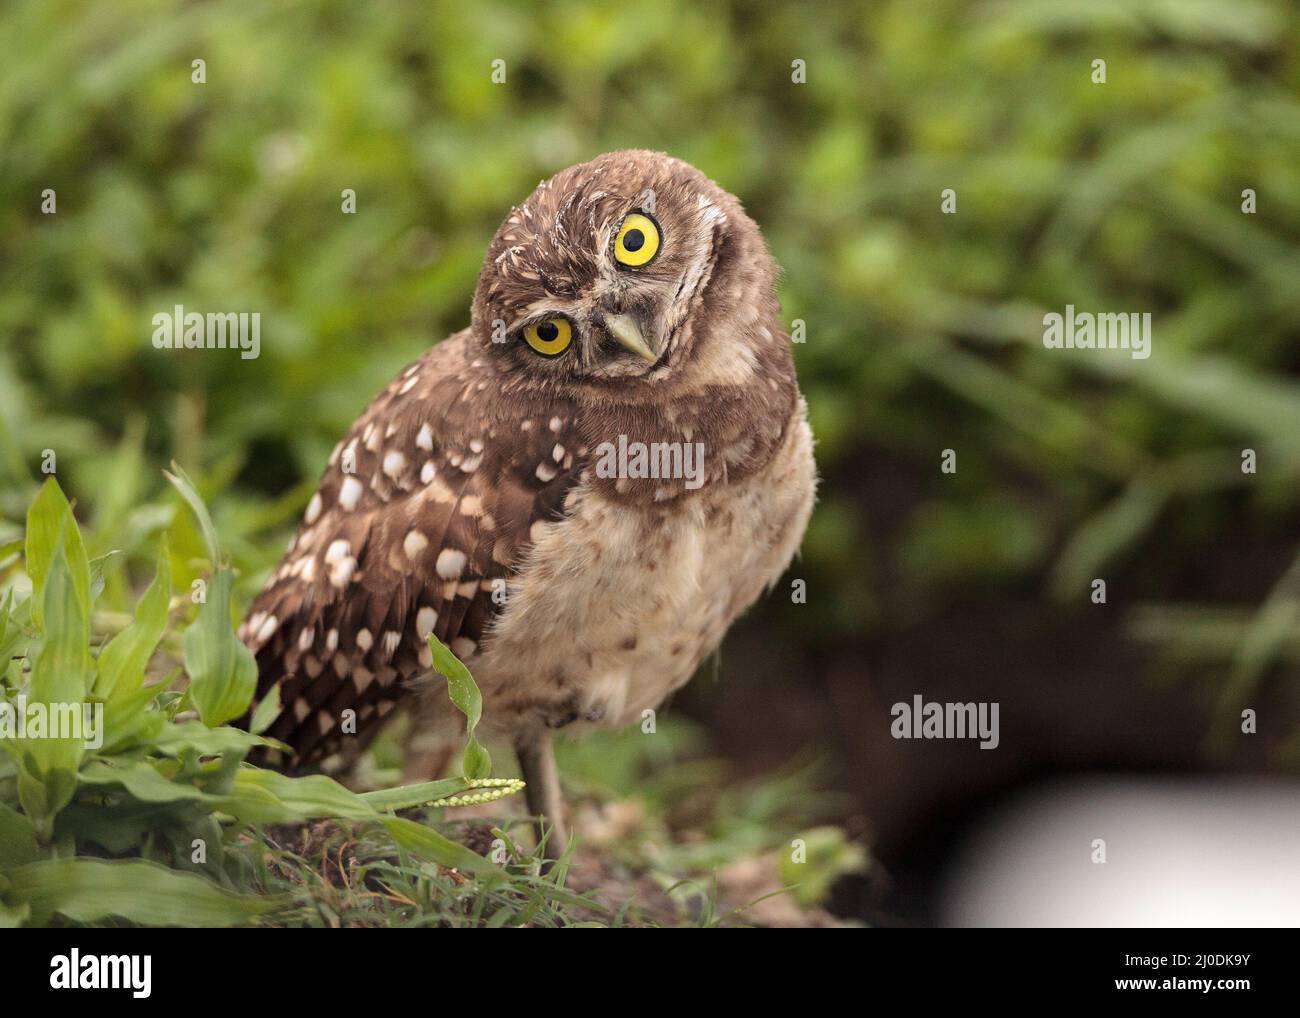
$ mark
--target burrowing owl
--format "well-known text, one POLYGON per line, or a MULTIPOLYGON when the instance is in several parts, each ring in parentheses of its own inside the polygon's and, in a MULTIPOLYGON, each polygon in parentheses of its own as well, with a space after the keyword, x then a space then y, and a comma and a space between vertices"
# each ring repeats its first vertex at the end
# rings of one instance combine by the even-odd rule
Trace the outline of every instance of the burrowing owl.
POLYGON ((259 699, 279 683, 282 711, 267 733, 295 748, 294 767, 356 754, 402 697, 409 697, 425 743, 454 739, 462 727, 431 664, 426 636, 433 632, 469 665, 484 694, 483 732, 514 745, 528 785, 530 810, 551 821, 550 847, 562 847, 561 804, 549 737, 555 728, 628 725, 687 681, 736 618, 785 570, 801 539, 815 498, 812 440, 775 294, 777 268, 757 227, 734 197, 684 162, 649 151, 619 151, 558 173, 512 210, 489 245, 473 301, 470 324, 407 367, 371 404, 332 454, 297 536, 240 630, 260 666, 259 699))

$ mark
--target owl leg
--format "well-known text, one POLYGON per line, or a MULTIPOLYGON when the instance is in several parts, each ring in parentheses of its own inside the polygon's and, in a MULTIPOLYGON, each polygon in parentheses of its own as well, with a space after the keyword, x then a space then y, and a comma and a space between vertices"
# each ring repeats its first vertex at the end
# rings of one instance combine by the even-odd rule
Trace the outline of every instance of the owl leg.
POLYGON ((516 752, 523 778, 526 783, 526 799, 529 812, 538 817, 538 835, 539 839, 549 831, 544 848, 545 857, 556 860, 564 851, 568 842, 568 833, 563 817, 563 804, 558 772, 550 732, 544 731, 516 744, 516 752))

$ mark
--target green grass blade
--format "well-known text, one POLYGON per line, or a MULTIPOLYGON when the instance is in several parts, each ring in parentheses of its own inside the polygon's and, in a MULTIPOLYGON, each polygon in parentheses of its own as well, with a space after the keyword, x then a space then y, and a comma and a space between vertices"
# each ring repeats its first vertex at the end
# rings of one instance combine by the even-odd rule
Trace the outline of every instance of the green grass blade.
POLYGON ((173 472, 163 471, 164 475, 180 494, 194 513, 199 523, 214 569, 222 564, 221 550, 219 538, 207 507, 187 473, 173 460, 171 467, 173 472))

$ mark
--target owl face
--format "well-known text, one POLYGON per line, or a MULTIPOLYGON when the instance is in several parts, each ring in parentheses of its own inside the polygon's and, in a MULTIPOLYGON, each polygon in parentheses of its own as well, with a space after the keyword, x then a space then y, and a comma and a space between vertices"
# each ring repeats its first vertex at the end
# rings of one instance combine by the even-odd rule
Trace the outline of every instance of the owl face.
MULTIPOLYGON (((658 153, 623 150, 566 170, 542 184, 508 216, 489 247, 474 300, 474 330, 503 371, 558 387, 634 390, 683 373, 720 321, 705 319, 705 292, 734 245, 731 240, 741 223, 756 238, 759 232, 733 198, 688 164, 658 153)), ((768 291, 775 272, 759 238, 756 271, 766 270, 768 291)))

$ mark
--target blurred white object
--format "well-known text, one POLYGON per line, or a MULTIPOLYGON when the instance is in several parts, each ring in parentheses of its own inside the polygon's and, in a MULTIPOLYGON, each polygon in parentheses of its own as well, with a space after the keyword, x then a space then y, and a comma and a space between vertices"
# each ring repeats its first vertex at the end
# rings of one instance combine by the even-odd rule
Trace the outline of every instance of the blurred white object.
POLYGON ((940 919, 943 925, 967 927, 1226 927, 1297 926, 1300 922, 1300 784, 1269 779, 1092 777, 1046 785, 990 814, 973 832, 949 868, 940 919), (1099 848, 1104 848, 1104 862, 1095 862, 1099 848))

